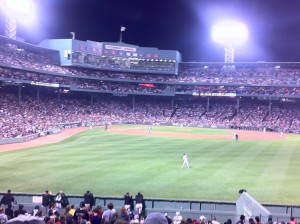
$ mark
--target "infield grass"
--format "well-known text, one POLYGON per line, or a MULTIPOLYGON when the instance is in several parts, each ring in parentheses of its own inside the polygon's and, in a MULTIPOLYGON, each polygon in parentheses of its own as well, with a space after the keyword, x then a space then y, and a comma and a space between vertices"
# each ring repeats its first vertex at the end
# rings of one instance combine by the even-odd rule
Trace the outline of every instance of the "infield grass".
MULTIPOLYGON (((4 192, 10 189, 15 192, 22 192, 41 193, 47 189, 56 192, 62 189, 68 194, 76 194, 83 195, 86 190, 92 191, 94 195, 105 196, 121 196, 128 191, 134 195, 138 192, 142 192, 146 198, 167 198, 228 201, 237 201, 239 189, 245 189, 255 198, 262 203, 300 204, 300 189, 299 168, 300 152, 299 148, 300 136, 291 134, 288 138, 275 140, 242 140, 238 142, 231 140, 199 139, 192 139, 176 137, 162 137, 150 135, 133 135, 104 132, 102 128, 94 128, 78 134, 59 143, 38 147, 0 153, 0 191, 4 192), (190 169, 181 169, 183 153, 187 153, 189 157, 190 169)), ((153 131, 201 133, 227 135, 231 133, 227 130, 172 127, 155 127, 153 131)), ((116 128, 139 129, 147 131, 147 126, 132 126, 124 125, 116 128)))

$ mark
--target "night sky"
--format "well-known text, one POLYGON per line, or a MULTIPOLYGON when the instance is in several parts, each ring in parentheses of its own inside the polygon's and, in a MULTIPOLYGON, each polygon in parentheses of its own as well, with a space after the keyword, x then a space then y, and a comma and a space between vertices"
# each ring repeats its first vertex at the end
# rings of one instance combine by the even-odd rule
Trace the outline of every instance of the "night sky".
MULTIPOLYGON (((78 40, 91 40, 101 42, 118 42, 119 38, 120 27, 125 26, 126 30, 123 34, 123 42, 144 47, 155 47, 166 50, 178 50, 182 55, 184 62, 190 61, 205 62, 209 61, 220 62, 224 61, 224 55, 223 46, 212 41, 210 33, 213 24, 223 19, 233 19, 241 21, 249 27, 249 37, 248 41, 236 47, 235 62, 270 61, 300 61, 300 0, 167 0, 33 0, 36 4, 36 24, 24 25, 18 22, 18 35, 30 43, 36 44, 45 39, 56 39, 70 38, 69 31, 74 31, 78 40)), ((4 33, 4 16, 1 11, 0 22, 2 36, 4 33)))

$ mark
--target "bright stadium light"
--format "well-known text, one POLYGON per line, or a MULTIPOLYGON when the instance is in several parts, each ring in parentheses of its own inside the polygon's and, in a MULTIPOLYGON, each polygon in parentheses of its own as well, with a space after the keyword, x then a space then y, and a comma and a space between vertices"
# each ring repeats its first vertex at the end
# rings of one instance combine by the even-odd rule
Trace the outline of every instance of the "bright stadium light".
POLYGON ((239 22, 231 21, 223 21, 213 26, 212 29, 211 35, 213 40, 218 43, 223 44, 225 53, 225 62, 228 63, 233 63, 234 61, 234 48, 235 44, 245 42, 248 38, 248 31, 247 27, 243 24, 239 22))
POLYGON ((5 32, 5 36, 10 37, 8 38, 16 39, 17 27, 17 21, 23 23, 31 23, 34 21, 34 17, 35 13, 33 1, 31 0, 0 0, 1 4, 1 7, 4 12, 6 17, 5 32))

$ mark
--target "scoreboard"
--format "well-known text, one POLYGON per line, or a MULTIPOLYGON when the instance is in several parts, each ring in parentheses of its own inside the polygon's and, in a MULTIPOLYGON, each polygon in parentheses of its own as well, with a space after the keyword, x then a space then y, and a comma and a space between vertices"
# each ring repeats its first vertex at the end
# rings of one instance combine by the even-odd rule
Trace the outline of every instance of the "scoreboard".
POLYGON ((178 73, 178 65, 181 61, 181 56, 179 52, 175 50, 162 50, 155 48, 140 47, 135 45, 126 44, 121 42, 113 43, 115 42, 107 42, 83 41, 71 39, 50 39, 42 42, 40 45, 47 48, 58 50, 60 53, 61 66, 77 66, 91 68, 122 71, 129 72, 131 71, 138 72, 165 74, 171 74, 173 75, 178 73))

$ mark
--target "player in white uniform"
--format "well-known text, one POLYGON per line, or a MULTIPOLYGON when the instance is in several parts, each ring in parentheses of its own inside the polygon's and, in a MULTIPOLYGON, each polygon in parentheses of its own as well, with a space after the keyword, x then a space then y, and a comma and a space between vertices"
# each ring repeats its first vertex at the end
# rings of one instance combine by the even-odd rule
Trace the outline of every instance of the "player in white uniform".
POLYGON ((188 157, 184 152, 183 156, 183 160, 182 169, 185 167, 187 167, 189 169, 188 157))
POLYGON ((150 134, 152 130, 152 126, 148 126, 148 134, 150 134))

